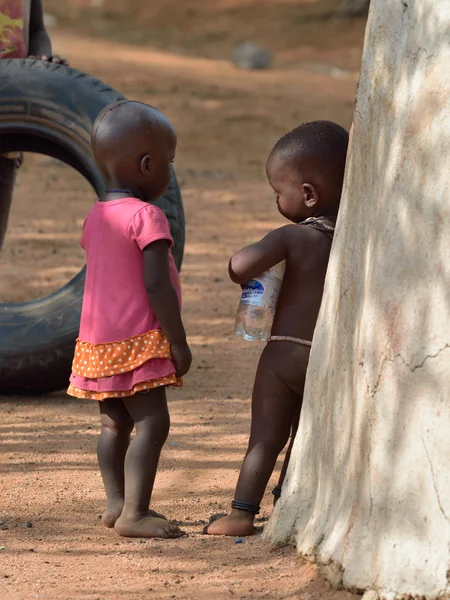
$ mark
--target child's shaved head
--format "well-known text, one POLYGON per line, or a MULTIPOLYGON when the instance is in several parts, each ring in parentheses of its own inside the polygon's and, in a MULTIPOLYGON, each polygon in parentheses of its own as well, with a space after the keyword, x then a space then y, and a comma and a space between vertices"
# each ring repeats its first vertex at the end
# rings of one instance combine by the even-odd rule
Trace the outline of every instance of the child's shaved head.
POLYGON ((342 127, 335 123, 328 121, 315 121, 300 125, 282 137, 273 148, 272 154, 278 154, 286 163, 295 169, 301 166, 303 171, 309 171, 312 178, 322 172, 328 181, 328 186, 338 191, 339 197, 342 189, 349 138, 348 132, 342 127))
POLYGON ((118 119, 128 119, 135 122, 139 116, 151 122, 158 122, 163 123, 172 129, 172 127, 170 123, 163 113, 154 107, 138 101, 130 100, 123 100, 111 104, 102 109, 95 120, 92 133, 93 137, 97 137, 101 126, 103 127, 108 124, 114 123, 118 119))
POLYGON ((173 127, 163 113, 154 107, 135 101, 124 100, 107 106, 99 114, 92 128, 92 147, 95 159, 106 181, 115 187, 125 187, 146 195, 165 191, 157 189, 163 186, 165 178, 170 177, 170 163, 174 157, 177 139, 173 127))
POLYGON ((175 138, 175 133, 170 123, 163 113, 154 107, 137 101, 123 100, 105 107, 99 114, 94 123, 92 131, 92 144, 94 155, 108 149, 119 149, 121 155, 131 148, 124 147, 127 143, 152 145, 152 141, 157 142, 160 136, 171 132, 175 138))

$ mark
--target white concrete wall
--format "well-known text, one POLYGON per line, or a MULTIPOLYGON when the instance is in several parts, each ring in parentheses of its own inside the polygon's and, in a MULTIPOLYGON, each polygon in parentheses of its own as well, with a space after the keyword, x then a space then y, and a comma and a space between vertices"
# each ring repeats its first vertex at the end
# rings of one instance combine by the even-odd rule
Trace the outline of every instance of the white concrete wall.
POLYGON ((325 566, 326 574, 349 589, 376 589, 382 598, 450 598, 450 414, 450 0, 373 0, 368 24, 342 204, 319 319, 313 343, 300 426, 282 497, 266 528, 265 536, 276 544, 296 542, 299 552, 325 566))

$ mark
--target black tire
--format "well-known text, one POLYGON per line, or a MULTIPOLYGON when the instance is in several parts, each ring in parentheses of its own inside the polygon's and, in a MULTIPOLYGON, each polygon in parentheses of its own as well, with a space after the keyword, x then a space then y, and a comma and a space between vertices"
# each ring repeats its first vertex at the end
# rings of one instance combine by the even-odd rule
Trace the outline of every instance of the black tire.
MULTIPOLYGON (((110 103, 123 98, 119 93, 99 80, 76 70, 60 65, 32 60, 0 60, 0 147, 2 152, 11 151, 38 152, 62 160, 80 172, 93 186, 99 195, 103 189, 103 180, 93 160, 89 142, 91 125, 102 108, 110 103)), ((37 394, 65 388, 68 384, 75 341, 78 332, 85 274, 84 269, 64 287, 44 298, 19 304, 0 304, 0 394, 37 394)), ((173 254, 179 270, 181 266, 184 247, 184 216, 181 196, 174 171, 168 191, 157 201, 169 220, 174 241, 173 254)))

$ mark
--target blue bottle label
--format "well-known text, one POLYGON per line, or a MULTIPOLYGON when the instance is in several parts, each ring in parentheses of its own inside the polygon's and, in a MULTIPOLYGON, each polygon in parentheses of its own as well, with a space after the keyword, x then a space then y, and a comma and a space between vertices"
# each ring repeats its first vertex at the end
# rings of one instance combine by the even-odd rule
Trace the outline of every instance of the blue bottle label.
POLYGON ((264 287, 261 282, 256 280, 252 280, 244 286, 241 297, 241 303, 249 305, 259 306, 263 303, 264 287))

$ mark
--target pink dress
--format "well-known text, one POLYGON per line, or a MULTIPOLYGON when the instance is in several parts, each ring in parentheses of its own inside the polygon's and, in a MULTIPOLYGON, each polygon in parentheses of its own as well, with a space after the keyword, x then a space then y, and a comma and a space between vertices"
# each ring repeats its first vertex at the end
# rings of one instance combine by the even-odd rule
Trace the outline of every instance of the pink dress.
MULTIPOLYGON (((134 198, 123 198, 118 200, 106 202, 97 201, 84 222, 81 245, 86 251, 86 277, 79 336, 76 345, 68 394, 80 398, 102 400, 106 398, 129 396, 162 385, 181 385, 181 381, 176 378, 174 365, 170 353, 170 346, 150 305, 144 284, 143 259, 143 249, 156 240, 166 239, 172 245, 169 223, 163 212, 155 206, 134 198)), ((181 303, 181 289, 178 273, 170 251, 169 264, 172 281, 181 303)))

